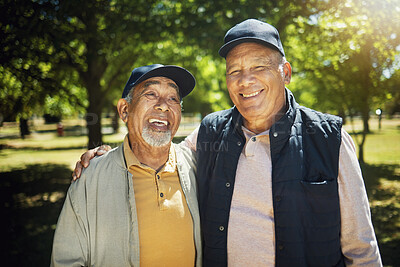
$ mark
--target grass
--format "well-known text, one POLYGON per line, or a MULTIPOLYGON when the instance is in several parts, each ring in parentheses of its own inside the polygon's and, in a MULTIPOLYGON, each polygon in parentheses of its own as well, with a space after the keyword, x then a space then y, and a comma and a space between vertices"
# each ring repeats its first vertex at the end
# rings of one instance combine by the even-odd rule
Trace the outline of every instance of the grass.
MULTIPOLYGON (((386 120, 382 120, 382 128, 383 129, 379 130, 378 125, 378 121, 374 118, 369 121, 370 129, 372 133, 367 136, 365 146, 365 151, 364 158, 366 163, 373 164, 378 164, 382 163, 389 164, 395 164, 400 162, 400 119, 386 120)), ((350 122, 346 125, 344 127, 352 136, 355 143, 357 143, 358 138, 353 134, 354 131, 358 132, 362 129, 362 125, 360 120, 356 120, 353 126, 350 122)))
MULTIPOLYGON (((25 139, 18 138, 18 125, 10 123, 0 127, 0 210, 2 234, 2 244, 3 266, 49 266, 52 239, 58 216, 70 181, 71 171, 79 157, 86 149, 87 138, 85 134, 84 124, 82 120, 71 120, 65 122, 65 136, 57 137, 55 124, 46 125, 41 121, 35 121, 32 127, 33 133, 25 139)), ((400 119, 395 120, 383 120, 382 129, 378 129, 376 120, 372 120, 370 125, 372 132, 367 138, 365 146, 365 164, 361 165, 370 202, 373 223, 378 240, 383 261, 385 266, 400 266, 400 255, 398 251, 400 242, 400 119)), ((196 127, 198 120, 184 118, 182 126, 178 132, 179 138, 188 134, 196 127)), ((121 132, 117 134, 104 134, 104 142, 116 146, 122 141, 126 132, 121 126, 121 132)), ((356 121, 353 128, 357 131, 360 129, 361 123, 356 121)), ((346 124, 345 128, 350 134, 353 127, 346 124)), ((103 125, 108 125, 106 120, 103 125)))
MULTIPOLYGON (((65 135, 61 137, 57 136, 55 124, 46 124, 41 120, 35 120, 31 126, 32 134, 24 139, 18 138, 19 130, 17 123, 6 123, 4 127, 0 127, 0 172, 8 171, 15 168, 22 168, 28 164, 50 163, 65 164, 72 170, 81 154, 87 150, 87 144, 88 140, 83 120, 70 120, 63 122, 65 130, 65 135)), ((199 122, 199 118, 183 117, 182 122, 175 139, 178 142, 193 131, 199 122)), ((109 133, 103 135, 103 142, 114 147, 118 146, 123 140, 127 131, 125 126, 121 125, 119 133, 113 134, 109 133)), ((102 122, 105 126, 105 132, 111 132, 110 122, 107 118, 102 122)))
MULTIPOLYGON (((73 168, 80 155, 87 150, 87 136, 68 136, 58 137, 55 133, 33 134, 32 135, 24 140, 18 139, 0 139, 0 144, 3 148, 0 152, 0 171, 6 171, 18 167, 22 167, 27 164, 50 163, 64 164, 71 168, 73 168)), ((104 136, 104 142, 115 146, 123 141, 123 135, 118 134, 104 136)))

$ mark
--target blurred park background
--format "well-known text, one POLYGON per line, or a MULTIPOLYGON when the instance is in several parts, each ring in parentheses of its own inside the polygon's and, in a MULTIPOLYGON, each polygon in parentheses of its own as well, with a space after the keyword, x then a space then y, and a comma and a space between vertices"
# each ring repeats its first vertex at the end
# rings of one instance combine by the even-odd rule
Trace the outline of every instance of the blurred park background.
POLYGON ((185 99, 182 124, 175 139, 177 143, 193 130, 206 114, 232 106, 225 84, 225 61, 217 54, 225 33, 229 28, 247 18, 256 18, 273 24, 280 32, 287 59, 293 66, 293 79, 289 86, 299 103, 311 108, 341 116, 345 121, 345 127, 355 141, 371 206, 372 216, 383 260, 384 266, 400 266, 400 4, 400 0, 223 0, 189 0, 185 1, 155 0, 0 0, 0 183, 1 253, 4 266, 48 266, 54 230, 75 163, 86 149, 105 143, 117 146, 123 139, 126 130, 117 117, 115 106, 133 67, 156 63, 182 65, 195 75, 197 82, 194 92, 185 99))

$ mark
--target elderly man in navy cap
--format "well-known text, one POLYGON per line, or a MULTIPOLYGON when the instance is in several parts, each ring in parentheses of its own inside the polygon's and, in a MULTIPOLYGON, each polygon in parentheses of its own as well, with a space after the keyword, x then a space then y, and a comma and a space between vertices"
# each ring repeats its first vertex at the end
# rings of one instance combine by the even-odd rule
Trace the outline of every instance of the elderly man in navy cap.
POLYGON ((248 264, 256 266, 382 266, 381 260, 371 220, 368 201, 352 138, 342 128, 342 121, 338 117, 318 112, 298 105, 292 93, 285 87, 291 81, 291 65, 286 59, 278 31, 271 25, 251 18, 230 28, 218 53, 226 59, 226 80, 229 93, 235 107, 211 114, 204 118, 197 132, 186 140, 198 153, 199 204, 203 237, 204 266, 244 266, 248 264))
POLYGON ((52 266, 201 266, 201 247, 200 226, 195 175, 196 165, 193 153, 190 149, 173 145, 171 141, 178 128, 181 118, 181 99, 192 91, 195 85, 195 78, 186 70, 177 66, 166 66, 155 64, 134 69, 127 83, 117 106, 120 117, 127 125, 128 133, 122 145, 106 154, 93 160, 90 165, 82 174, 81 180, 70 185, 58 223, 53 243, 52 266))
MULTIPOLYGON (((231 28, 226 35, 219 54, 226 59, 226 78, 229 94, 235 106, 230 109, 210 114, 203 119, 199 128, 185 139, 185 145, 197 151, 199 203, 203 241, 203 262, 205 266, 382 266, 381 259, 371 220, 369 205, 352 138, 342 128, 342 120, 338 117, 318 112, 298 105, 293 95, 286 87, 291 81, 291 65, 286 59, 278 31, 272 25, 253 19, 249 19, 231 28)), ((87 165, 87 159, 93 155, 93 151, 85 155, 83 164, 87 165)))

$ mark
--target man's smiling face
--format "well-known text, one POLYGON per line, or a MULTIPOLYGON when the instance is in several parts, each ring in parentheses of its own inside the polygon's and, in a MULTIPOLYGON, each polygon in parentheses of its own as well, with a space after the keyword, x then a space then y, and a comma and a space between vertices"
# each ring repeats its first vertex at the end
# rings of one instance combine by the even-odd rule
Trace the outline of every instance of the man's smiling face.
POLYGON ((181 109, 179 92, 178 87, 175 82, 168 78, 162 77, 153 77, 142 82, 136 86, 132 94, 132 102, 128 107, 128 112, 127 123, 130 141, 143 141, 152 146, 164 146, 169 144, 178 129, 181 119, 181 109))
POLYGON ((290 67, 283 63, 282 58, 278 52, 263 45, 255 43, 242 43, 233 48, 228 54, 226 58, 226 78, 228 90, 231 98, 233 102, 246 121, 250 122, 259 120, 262 118, 269 118, 279 113, 285 105, 285 83, 289 84, 291 71, 290 67))

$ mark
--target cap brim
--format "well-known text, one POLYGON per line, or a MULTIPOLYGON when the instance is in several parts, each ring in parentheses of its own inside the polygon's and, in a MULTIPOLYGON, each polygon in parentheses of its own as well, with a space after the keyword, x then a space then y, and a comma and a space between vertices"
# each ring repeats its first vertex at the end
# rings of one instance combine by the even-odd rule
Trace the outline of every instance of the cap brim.
POLYGON ((225 44, 220 48, 218 53, 219 53, 220 56, 226 58, 226 57, 230 50, 234 48, 236 46, 242 43, 248 42, 257 43, 261 44, 276 50, 282 54, 284 56, 285 56, 279 49, 279 48, 272 44, 263 40, 263 39, 252 37, 244 37, 242 38, 238 38, 229 42, 225 44))
POLYGON ((181 98, 186 96, 194 89, 195 85, 195 78, 190 72, 183 68, 178 66, 172 65, 166 65, 154 69, 147 72, 137 79, 134 83, 130 84, 130 88, 150 78, 155 77, 164 77, 168 78, 172 80, 176 83, 179 88, 179 93, 181 98))

